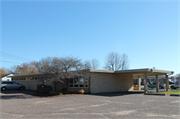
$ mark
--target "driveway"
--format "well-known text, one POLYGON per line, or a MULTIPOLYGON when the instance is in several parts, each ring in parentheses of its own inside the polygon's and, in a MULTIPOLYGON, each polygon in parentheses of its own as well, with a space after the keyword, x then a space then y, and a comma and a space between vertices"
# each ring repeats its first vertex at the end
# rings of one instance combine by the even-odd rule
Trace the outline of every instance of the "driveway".
MULTIPOLYGON (((180 97, 166 96, 161 96, 143 95, 143 93, 128 94, 124 93, 113 93, 115 94, 83 95, 62 96, 56 97, 40 97, 29 95, 31 98, 6 98, 8 99, 2 98, 1 101, 1 118, 18 118, 22 119, 27 118, 57 118, 101 118, 105 119, 112 118, 118 118, 139 119, 143 119, 145 118, 150 119, 154 118, 161 119, 161 118, 166 119, 176 119, 180 117, 179 109, 180 101, 180 97)), ((26 97, 28 94, 24 94, 26 97)), ((6 95, 5 93, 1 96, 6 95)))

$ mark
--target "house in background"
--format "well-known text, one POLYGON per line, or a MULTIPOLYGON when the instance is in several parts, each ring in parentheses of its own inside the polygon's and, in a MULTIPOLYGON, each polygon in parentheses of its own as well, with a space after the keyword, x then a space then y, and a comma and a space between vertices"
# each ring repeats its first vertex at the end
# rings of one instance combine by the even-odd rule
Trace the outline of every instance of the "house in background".
POLYGON ((9 74, 7 74, 1 77, 0 76, 0 81, 12 81, 12 77, 9 76, 14 76, 16 74, 11 73, 9 74))

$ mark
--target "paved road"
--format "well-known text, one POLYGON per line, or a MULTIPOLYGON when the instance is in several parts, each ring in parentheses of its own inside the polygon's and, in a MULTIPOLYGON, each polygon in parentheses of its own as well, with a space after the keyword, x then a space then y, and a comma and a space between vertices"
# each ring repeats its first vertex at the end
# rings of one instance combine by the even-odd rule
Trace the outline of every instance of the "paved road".
POLYGON ((71 96, 53 97, 42 97, 32 96, 33 92, 25 93, 19 92, 17 93, 1 93, 1 118, 14 118, 12 119, 18 118, 22 119, 27 118, 37 118, 39 119, 50 118, 101 118, 105 119, 112 118, 116 118, 139 119, 150 119, 154 118, 159 119, 180 119, 180 98, 171 96, 157 96, 138 94, 127 94, 117 93, 113 94, 91 95, 75 95, 71 96), (5 98, 2 96, 7 96, 5 98), (10 96, 8 99, 7 97, 10 96))

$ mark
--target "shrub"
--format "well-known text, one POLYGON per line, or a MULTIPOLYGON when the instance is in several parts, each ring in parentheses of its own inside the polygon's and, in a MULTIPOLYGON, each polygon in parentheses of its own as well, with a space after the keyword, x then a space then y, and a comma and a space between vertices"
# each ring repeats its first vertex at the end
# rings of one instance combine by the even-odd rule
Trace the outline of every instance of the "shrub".
POLYGON ((51 89, 52 91, 52 87, 50 86, 41 85, 37 86, 37 93, 48 93, 51 89), (43 86, 43 87, 42 88, 42 86, 43 86))
POLYGON ((79 93, 84 94, 85 91, 82 89, 78 91, 79 93))
POLYGON ((67 94, 67 91, 62 91, 62 94, 67 94))
POLYGON ((49 91, 49 94, 54 95, 62 95, 63 94, 62 91, 58 90, 59 91, 49 91))
POLYGON ((54 91, 49 91, 49 94, 54 95, 58 94, 54 91))
POLYGON ((67 91, 67 88, 63 88, 62 91, 67 91))
POLYGON ((62 96, 64 94, 60 93, 59 96, 62 96))
POLYGON ((37 90, 37 93, 41 93, 39 94, 44 93, 48 93, 49 90, 47 88, 43 87, 39 87, 37 90))

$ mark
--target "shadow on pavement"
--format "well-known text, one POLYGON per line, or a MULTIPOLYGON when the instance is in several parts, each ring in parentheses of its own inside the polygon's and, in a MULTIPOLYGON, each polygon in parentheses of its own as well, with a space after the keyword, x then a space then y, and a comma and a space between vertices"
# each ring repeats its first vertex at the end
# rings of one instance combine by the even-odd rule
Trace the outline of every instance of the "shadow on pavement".
POLYGON ((129 91, 127 92, 120 92, 108 93, 104 93, 92 94, 90 95, 101 96, 111 97, 118 96, 130 95, 135 94, 144 94, 144 91, 129 91))
MULTIPOLYGON (((37 94, 36 91, 20 90, 5 90, 7 91, 2 91, 0 94, 0 98, 3 99, 27 99, 32 98, 47 97, 52 97, 52 95, 46 94, 37 94)), ((91 94, 85 94, 83 95, 87 95, 102 96, 110 97, 119 96, 129 95, 136 94, 144 94, 144 91, 131 91, 127 92, 121 92, 107 93, 91 94)), ((67 97, 70 94, 66 94, 67 97)), ((82 94, 78 94, 75 96, 80 95, 82 94)))
POLYGON ((0 96, 1 99, 26 99, 40 97, 50 97, 50 95, 46 94, 37 94, 36 91, 22 90, 8 90, 4 91, 1 91, 0 96))

